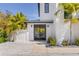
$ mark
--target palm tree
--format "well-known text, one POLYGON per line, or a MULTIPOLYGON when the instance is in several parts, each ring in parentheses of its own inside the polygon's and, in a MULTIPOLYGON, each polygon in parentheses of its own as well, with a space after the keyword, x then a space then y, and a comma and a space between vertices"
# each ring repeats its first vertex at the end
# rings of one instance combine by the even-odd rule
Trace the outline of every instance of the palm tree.
POLYGON ((21 11, 20 13, 16 13, 15 17, 16 19, 16 24, 18 29, 25 29, 25 25, 24 22, 27 21, 27 20, 23 13, 21 11))
POLYGON ((24 22, 26 21, 26 17, 24 15, 24 13, 23 15, 20 11, 20 13, 16 13, 16 15, 10 14, 11 13, 7 14, 7 19, 8 25, 7 23, 8 27, 7 29, 11 32, 12 32, 18 29, 25 29, 26 28, 24 22))

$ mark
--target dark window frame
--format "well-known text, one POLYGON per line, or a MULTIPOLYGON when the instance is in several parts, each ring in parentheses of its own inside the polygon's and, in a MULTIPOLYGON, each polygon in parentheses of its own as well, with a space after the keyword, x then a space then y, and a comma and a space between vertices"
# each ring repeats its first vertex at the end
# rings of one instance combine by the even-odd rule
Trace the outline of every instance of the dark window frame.
POLYGON ((38 3, 38 15, 40 18, 40 3, 38 3))
POLYGON ((46 24, 41 24, 43 25, 39 24, 34 24, 34 40, 41 40, 40 41, 42 40, 46 40, 46 24), (41 27, 39 26, 44 26, 45 31, 44 34, 45 35, 44 39, 40 38, 38 38, 36 39, 35 36, 35 28, 36 26, 41 27))
POLYGON ((49 13, 49 3, 45 3, 44 5, 44 9, 45 13, 49 13))

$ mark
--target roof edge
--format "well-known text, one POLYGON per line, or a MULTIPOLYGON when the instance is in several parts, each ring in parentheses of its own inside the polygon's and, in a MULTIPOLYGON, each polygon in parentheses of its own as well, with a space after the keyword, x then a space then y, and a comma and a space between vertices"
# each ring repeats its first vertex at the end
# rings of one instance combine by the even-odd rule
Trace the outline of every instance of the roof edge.
POLYGON ((53 23, 53 21, 27 21, 24 23, 53 23))

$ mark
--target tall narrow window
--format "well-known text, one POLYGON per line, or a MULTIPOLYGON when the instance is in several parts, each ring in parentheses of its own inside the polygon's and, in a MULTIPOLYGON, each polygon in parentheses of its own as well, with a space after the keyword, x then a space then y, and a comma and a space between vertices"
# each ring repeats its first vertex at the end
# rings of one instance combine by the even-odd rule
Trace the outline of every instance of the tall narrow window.
POLYGON ((44 10, 45 8, 45 13, 49 13, 49 3, 45 3, 44 10))
POLYGON ((38 3, 38 15, 40 18, 40 3, 38 3))

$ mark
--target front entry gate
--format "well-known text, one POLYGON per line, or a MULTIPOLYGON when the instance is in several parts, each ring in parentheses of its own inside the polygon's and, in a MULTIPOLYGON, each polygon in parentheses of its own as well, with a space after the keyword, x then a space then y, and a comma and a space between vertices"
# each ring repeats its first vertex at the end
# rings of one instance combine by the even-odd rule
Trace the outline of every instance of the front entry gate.
POLYGON ((46 40, 46 25, 34 25, 34 40, 46 40))

